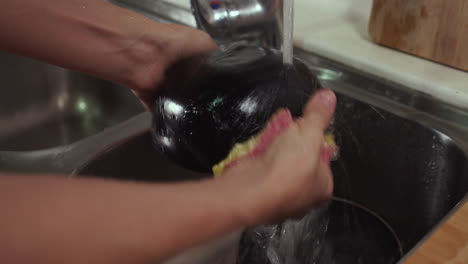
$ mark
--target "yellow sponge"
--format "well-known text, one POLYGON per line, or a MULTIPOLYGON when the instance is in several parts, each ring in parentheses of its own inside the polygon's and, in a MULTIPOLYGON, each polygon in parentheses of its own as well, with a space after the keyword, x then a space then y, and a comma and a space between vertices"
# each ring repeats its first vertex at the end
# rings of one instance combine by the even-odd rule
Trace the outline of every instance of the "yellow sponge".
MULTIPOLYGON (((223 160, 217 164, 212 167, 212 170, 215 177, 222 175, 227 166, 233 162, 245 156, 250 153, 254 150, 258 140, 258 136, 255 136, 250 139, 244 142, 236 144, 232 149, 228 155, 226 159, 223 160)), ((328 146, 332 147, 336 149, 337 145, 332 134, 328 133, 324 137, 324 144, 328 146)))

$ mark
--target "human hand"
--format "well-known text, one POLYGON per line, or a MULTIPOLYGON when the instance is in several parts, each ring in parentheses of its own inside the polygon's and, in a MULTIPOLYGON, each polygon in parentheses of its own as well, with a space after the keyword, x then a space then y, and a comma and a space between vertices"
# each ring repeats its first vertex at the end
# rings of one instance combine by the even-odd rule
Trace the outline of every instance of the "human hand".
POLYGON ((282 111, 276 114, 261 133, 260 138, 265 137, 268 145, 263 153, 252 158, 242 159, 234 166, 228 169, 218 180, 232 192, 239 205, 240 212, 248 225, 254 225, 270 223, 289 217, 300 217, 307 213, 311 208, 317 206, 331 198, 333 190, 333 183, 332 174, 329 164, 334 149, 324 143, 324 132, 332 118, 336 105, 336 98, 333 92, 328 90, 321 90, 314 95, 305 108, 303 117, 293 121, 288 111, 282 111), (280 134, 269 140, 268 138, 273 134, 280 134))
POLYGON ((108 1, 82 0, 50 0, 48 5, 43 5, 40 1, 32 0, 16 1, 12 0, 3 2, 3 8, 0 12, 0 50, 8 51, 87 74, 131 88, 147 108, 151 107, 159 82, 163 79, 165 71, 174 61, 193 54, 215 49, 216 45, 206 33, 190 27, 157 22, 129 9, 120 7, 108 1), (29 22, 25 23, 24 14, 35 14, 27 17, 29 22), (21 10, 21 12, 11 12, 11 10, 21 10))
MULTIPOLYGON (((219 48, 216 44, 206 32, 194 28, 173 24, 167 24, 165 30, 166 34, 164 43, 159 42, 161 51, 158 54, 160 58, 152 60, 146 71, 141 71, 136 77, 136 82, 131 87, 135 94, 140 100, 148 111, 151 111, 153 106, 157 91, 158 86, 163 79, 167 68, 177 61, 196 54, 205 52, 219 48)), ((162 37, 158 37, 156 38, 163 39, 162 37)))

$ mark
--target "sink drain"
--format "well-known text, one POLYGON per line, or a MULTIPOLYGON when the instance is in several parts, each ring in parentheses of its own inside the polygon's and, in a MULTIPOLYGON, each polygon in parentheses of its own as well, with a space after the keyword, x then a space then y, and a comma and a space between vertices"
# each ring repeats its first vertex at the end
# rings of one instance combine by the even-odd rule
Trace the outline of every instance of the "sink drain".
POLYGON ((238 264, 342 264, 356 263, 363 264, 389 264, 396 263, 402 256, 401 245, 396 235, 389 225, 380 217, 371 211, 355 203, 340 199, 334 199, 331 203, 312 212, 302 219, 297 221, 290 220, 278 225, 263 226, 247 230, 244 234, 240 246, 238 264))

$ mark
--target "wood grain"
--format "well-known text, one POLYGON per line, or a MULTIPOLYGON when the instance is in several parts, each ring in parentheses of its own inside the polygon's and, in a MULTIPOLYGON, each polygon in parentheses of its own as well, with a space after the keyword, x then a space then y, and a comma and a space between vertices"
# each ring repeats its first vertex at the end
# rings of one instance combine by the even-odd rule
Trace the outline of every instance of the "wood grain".
POLYGON ((369 33, 373 41, 382 45, 409 53, 460 69, 468 71, 468 0, 374 0, 371 15, 369 22, 369 33))
POLYGON ((466 204, 458 210, 429 237, 404 263, 407 264, 468 264, 468 203, 464 203, 466 204))

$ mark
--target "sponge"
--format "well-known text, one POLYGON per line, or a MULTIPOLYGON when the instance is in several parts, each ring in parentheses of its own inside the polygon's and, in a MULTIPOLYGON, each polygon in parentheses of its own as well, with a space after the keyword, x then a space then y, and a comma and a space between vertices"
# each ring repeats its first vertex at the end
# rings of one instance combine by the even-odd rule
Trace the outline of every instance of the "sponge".
MULTIPOLYGON (((274 139, 277 136, 283 132, 293 121, 292 115, 288 110, 280 109, 273 117, 264 130, 255 136, 246 141, 236 144, 231 150, 226 158, 212 167, 212 170, 215 177, 222 175, 224 171, 234 166, 243 159, 253 158, 265 152, 267 148, 274 139)), ((326 133, 324 137, 324 145, 335 150, 333 156, 333 157, 337 155, 337 146, 332 133, 326 133)))

